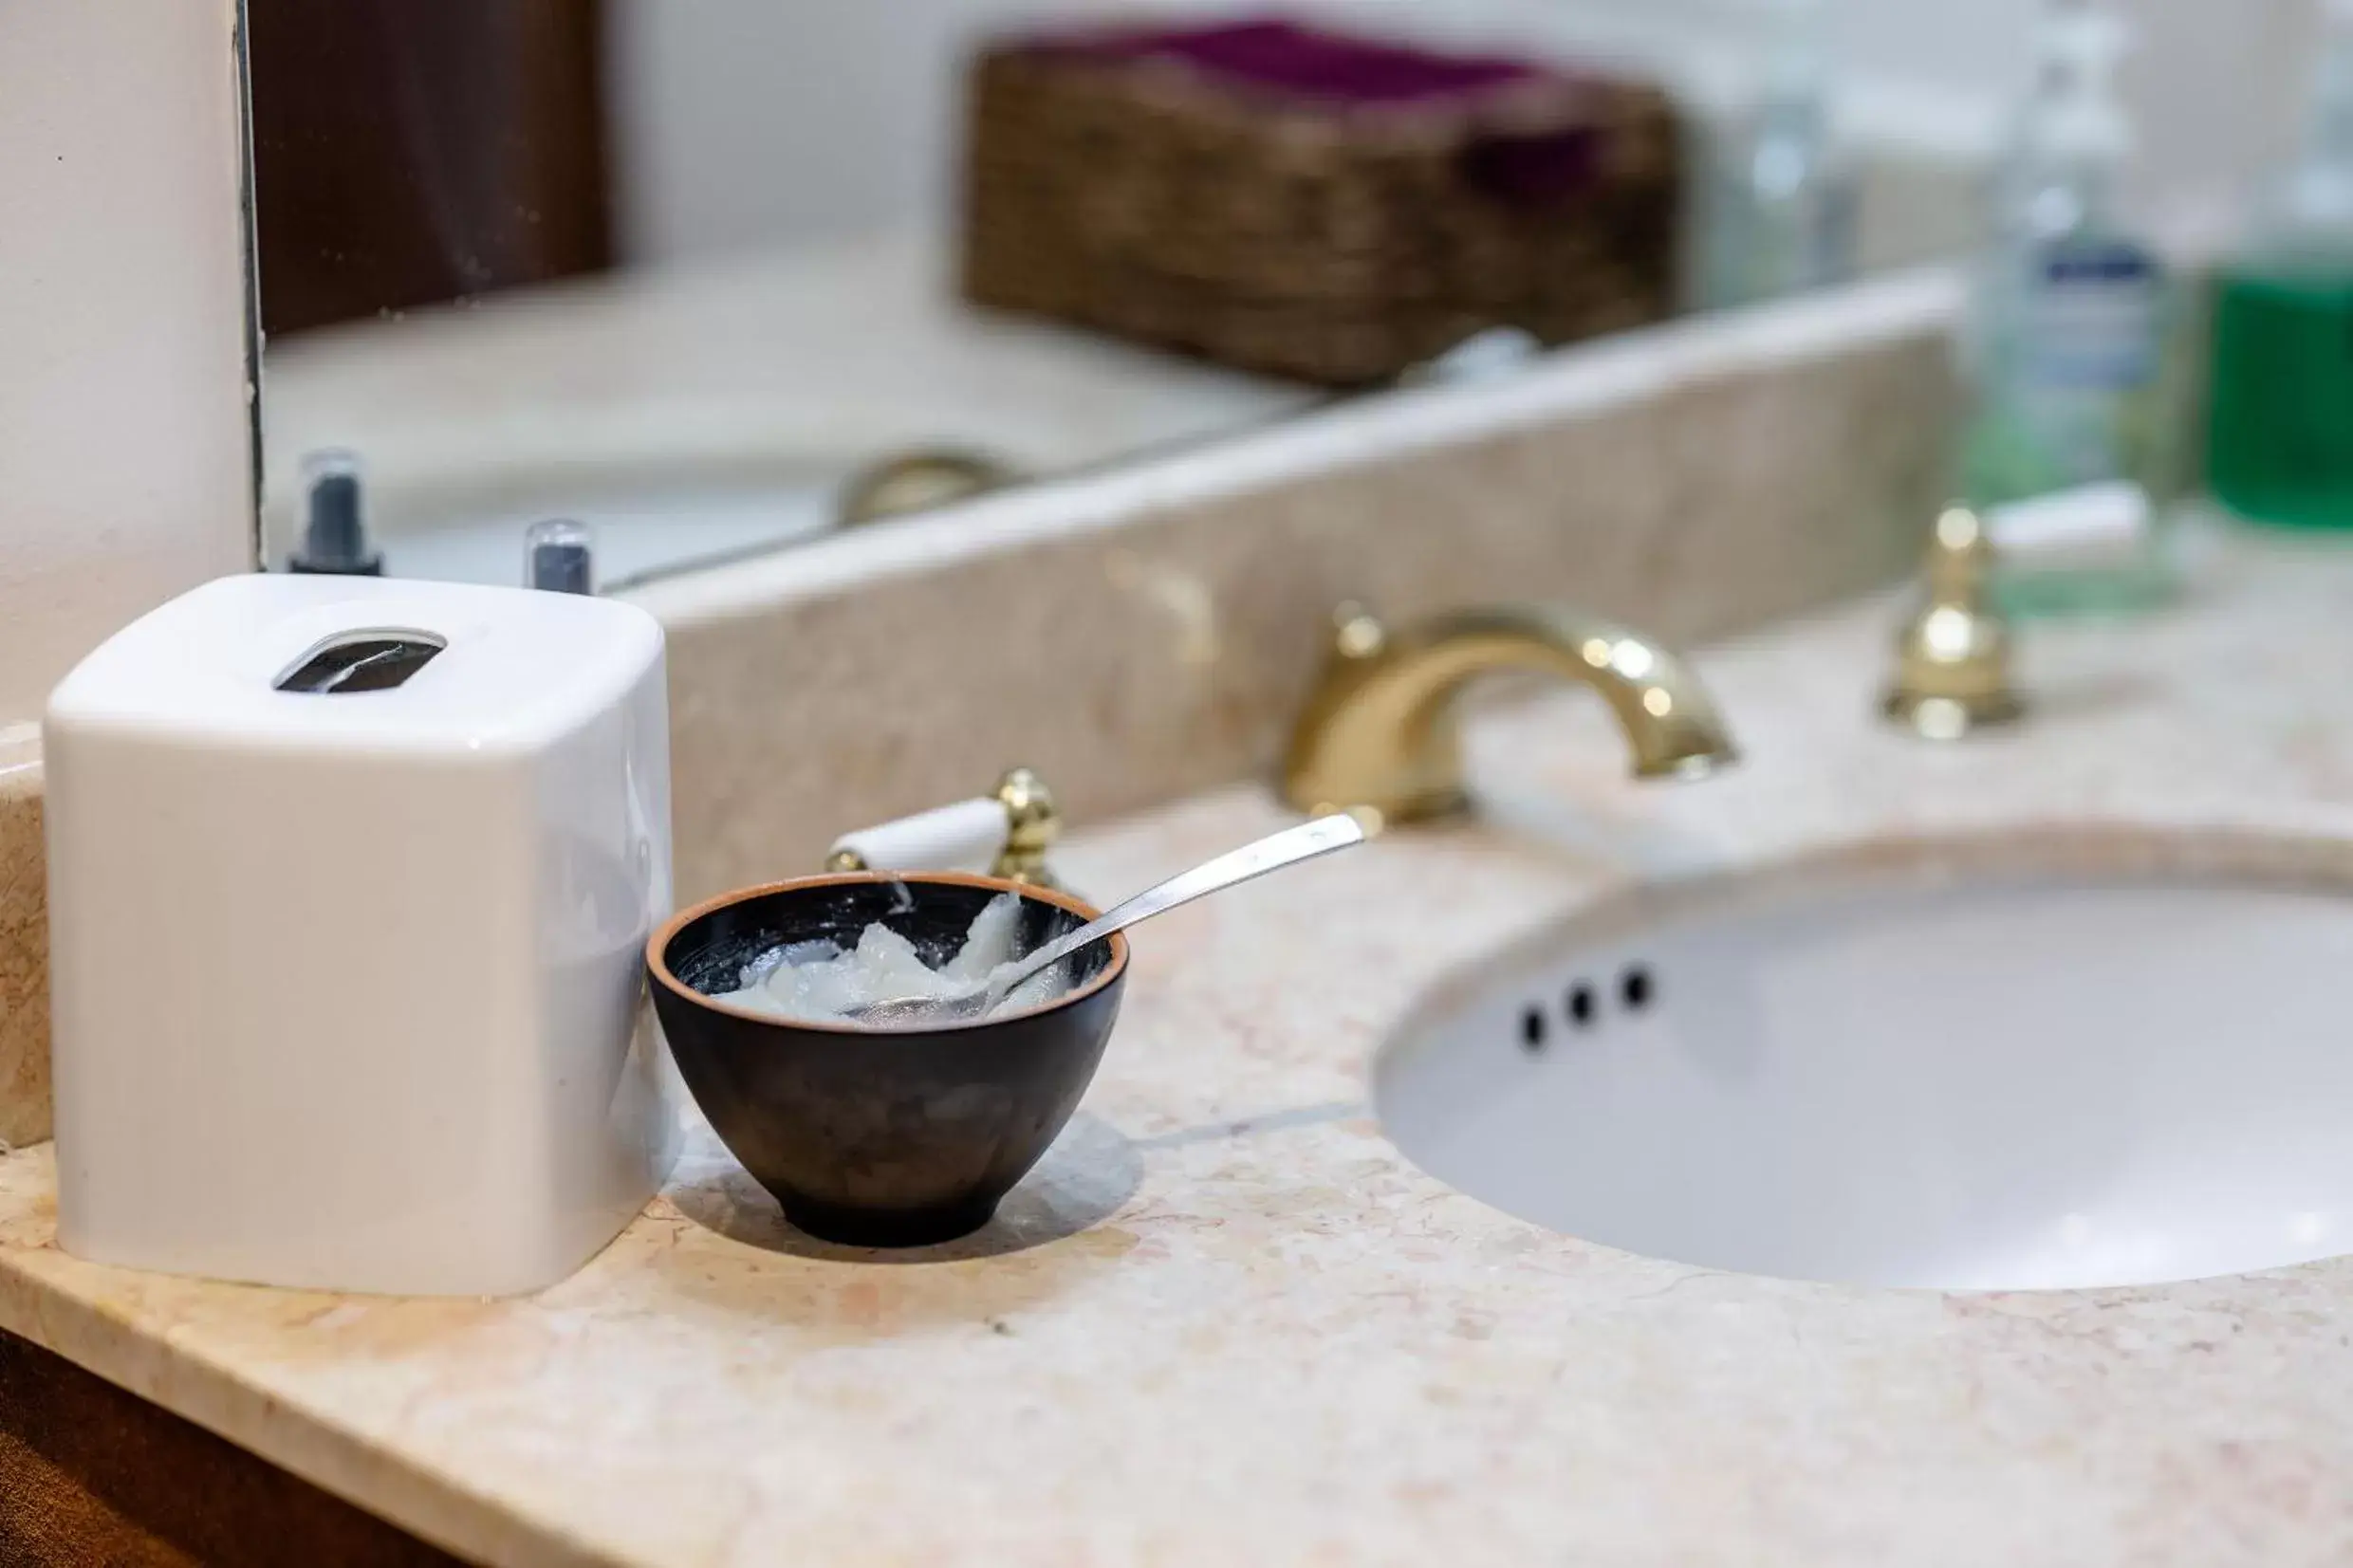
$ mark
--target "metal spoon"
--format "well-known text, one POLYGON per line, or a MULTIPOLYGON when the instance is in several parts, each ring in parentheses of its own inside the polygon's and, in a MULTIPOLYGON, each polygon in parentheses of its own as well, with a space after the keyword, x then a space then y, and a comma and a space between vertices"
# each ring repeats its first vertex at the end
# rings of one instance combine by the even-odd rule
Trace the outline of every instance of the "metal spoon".
POLYGON ((953 997, 894 997, 846 1010, 843 1017, 851 1023, 880 1028, 920 1026, 958 1021, 983 1015, 1020 984, 1097 941, 1199 897, 1293 864, 1362 842, 1367 835, 1355 818, 1336 813, 1278 832, 1204 862, 1138 895, 1096 919, 1050 942, 993 974, 986 987, 953 997))

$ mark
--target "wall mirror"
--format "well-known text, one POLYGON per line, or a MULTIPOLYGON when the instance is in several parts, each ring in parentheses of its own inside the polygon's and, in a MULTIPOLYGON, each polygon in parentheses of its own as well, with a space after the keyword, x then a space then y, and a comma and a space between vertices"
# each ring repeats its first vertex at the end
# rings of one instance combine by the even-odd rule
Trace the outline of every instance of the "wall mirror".
POLYGON ((1951 251, 1970 240, 1991 123, 1968 75, 1999 76, 1990 56, 1934 91, 1905 85, 1895 56, 1944 49, 1914 25, 1876 38, 1868 7, 1833 0, 1588 0, 1236 6, 954 0, 249 0, 269 563, 507 583, 524 580, 527 531, 554 518, 583 526, 602 588, 773 549, 972 494, 1213 438, 1405 382, 1510 373, 1531 356, 1711 304, 1790 291, 1951 251))

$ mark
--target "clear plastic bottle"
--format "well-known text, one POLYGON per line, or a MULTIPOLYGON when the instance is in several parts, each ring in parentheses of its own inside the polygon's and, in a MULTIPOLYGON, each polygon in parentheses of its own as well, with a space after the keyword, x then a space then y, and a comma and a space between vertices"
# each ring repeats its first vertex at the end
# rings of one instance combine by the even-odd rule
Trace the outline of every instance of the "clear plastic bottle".
POLYGON ((2353 529, 2353 0, 2329 0, 2301 151, 2258 214, 2246 253, 2221 270, 2215 298, 2207 453, 2209 485, 2218 499, 2243 516, 2298 526, 2353 529))
MULTIPOLYGON (((2165 275, 2154 251, 2116 213, 2117 178, 2133 147, 2130 126, 2114 89, 2114 70, 2128 40, 2121 19, 2097 5, 2054 0, 2036 27, 2037 75, 1996 179, 1993 247, 1981 270, 1970 331, 1971 408, 1960 452, 1963 491, 1979 510, 2091 484, 2146 482, 2154 452, 2164 366, 2168 301, 2165 275)), ((2154 529, 2132 547, 2093 563, 2006 563, 1995 574, 1996 596, 2012 614, 2131 607, 2161 596, 2168 583, 2154 529)))
POLYGON ((1700 250, 1695 293, 1703 309, 1733 306, 1835 284, 1852 275, 1855 245, 1856 171, 1830 131, 1821 0, 1767 0, 1770 28, 1761 89, 1755 101, 1731 123, 1710 157, 1699 221, 1700 250))

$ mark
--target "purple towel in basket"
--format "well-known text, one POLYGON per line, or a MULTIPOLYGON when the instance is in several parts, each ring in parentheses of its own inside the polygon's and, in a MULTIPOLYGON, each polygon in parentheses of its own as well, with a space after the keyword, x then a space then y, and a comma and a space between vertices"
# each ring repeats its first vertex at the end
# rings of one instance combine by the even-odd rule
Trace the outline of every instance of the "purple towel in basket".
MULTIPOLYGON (((1538 90, 1574 91, 1579 77, 1504 56, 1450 54, 1413 46, 1356 37, 1279 21, 1259 21, 1188 28, 1118 29, 1050 34, 1035 40, 1031 47, 1069 57, 1122 62, 1163 61, 1219 86, 1282 101, 1304 111, 1360 113, 1394 110, 1468 109, 1538 90)), ((1513 130, 1506 111, 1466 148, 1462 164, 1469 178, 1497 196, 1538 202, 1568 197, 1589 186, 1600 138, 1592 125, 1528 131, 1513 130)))

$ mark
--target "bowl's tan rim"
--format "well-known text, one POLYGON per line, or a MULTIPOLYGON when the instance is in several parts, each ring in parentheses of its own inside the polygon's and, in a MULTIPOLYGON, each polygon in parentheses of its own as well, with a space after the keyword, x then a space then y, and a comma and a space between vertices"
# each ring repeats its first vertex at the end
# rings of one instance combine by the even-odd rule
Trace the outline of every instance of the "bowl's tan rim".
POLYGON ((775 894, 835 886, 868 884, 944 884, 988 889, 1051 904, 1090 922, 1102 912, 1066 893, 999 877, 956 872, 895 873, 866 872, 819 874, 737 889, 714 896, 672 915, 648 937, 645 965, 658 981, 680 998, 726 1015, 757 1023, 874 1040, 989 1027, 1047 1013, 1073 1005, 1105 987, 1124 971, 1130 951, 1124 932, 1116 932, 1104 939, 1111 950, 1111 961, 1084 985, 1038 1005, 1010 1014, 995 1014, 918 1030, 890 1030, 785 1018, 724 1003, 685 985, 669 969, 665 955, 668 945, 684 927, 718 910, 775 894))

